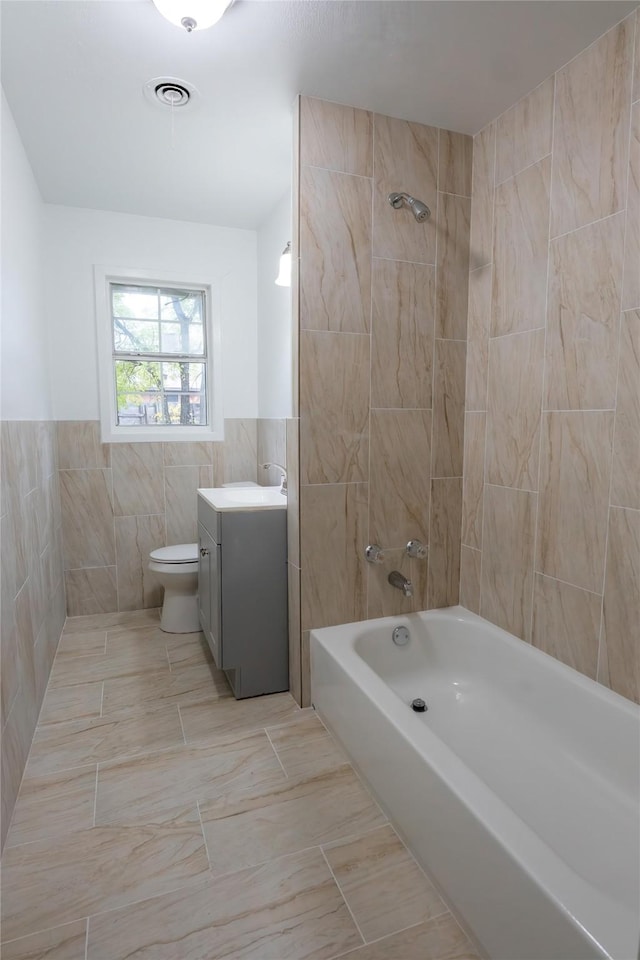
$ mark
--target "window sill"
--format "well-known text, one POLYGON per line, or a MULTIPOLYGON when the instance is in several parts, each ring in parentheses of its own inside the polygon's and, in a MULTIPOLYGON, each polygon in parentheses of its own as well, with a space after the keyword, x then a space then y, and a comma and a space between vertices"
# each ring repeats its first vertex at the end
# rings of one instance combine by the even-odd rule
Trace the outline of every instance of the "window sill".
POLYGON ((175 442, 200 442, 223 441, 224 435, 222 430, 209 429, 205 430, 200 429, 180 428, 169 429, 155 428, 148 429, 134 427, 126 428, 113 428, 109 431, 102 429, 101 443, 175 442))

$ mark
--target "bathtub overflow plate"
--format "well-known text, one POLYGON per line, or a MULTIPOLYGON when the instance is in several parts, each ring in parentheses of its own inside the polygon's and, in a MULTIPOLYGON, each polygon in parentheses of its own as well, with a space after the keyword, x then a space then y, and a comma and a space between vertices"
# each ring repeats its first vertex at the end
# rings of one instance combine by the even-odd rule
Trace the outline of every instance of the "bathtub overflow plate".
POLYGON ((404 626, 398 626, 393 630, 392 637, 394 644, 401 646, 405 645, 409 642, 410 636, 408 629, 404 626))

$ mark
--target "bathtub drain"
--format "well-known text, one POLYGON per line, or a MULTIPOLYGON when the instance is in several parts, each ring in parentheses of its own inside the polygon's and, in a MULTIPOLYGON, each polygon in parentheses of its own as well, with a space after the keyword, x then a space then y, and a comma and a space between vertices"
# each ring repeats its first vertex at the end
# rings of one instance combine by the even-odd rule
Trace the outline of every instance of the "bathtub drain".
POLYGON ((415 698, 411 704, 412 709, 416 712, 426 712, 428 708, 425 701, 421 698, 415 698))

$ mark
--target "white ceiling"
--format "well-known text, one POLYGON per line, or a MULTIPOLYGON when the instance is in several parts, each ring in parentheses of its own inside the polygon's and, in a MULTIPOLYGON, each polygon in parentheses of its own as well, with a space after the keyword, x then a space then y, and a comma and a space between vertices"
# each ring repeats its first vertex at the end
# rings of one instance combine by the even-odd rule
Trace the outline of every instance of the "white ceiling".
POLYGON ((2 5, 2 82, 45 201, 246 228, 257 227, 289 186, 292 101, 298 91, 410 119, 473 134, 634 8, 634 2, 563 0, 528 2, 365 0, 238 0, 214 29, 188 35, 165 21, 149 0, 3 0, 2 5), (146 102, 141 91, 147 80, 168 74, 194 83, 202 95, 197 107, 175 115, 173 135, 171 112, 146 102))

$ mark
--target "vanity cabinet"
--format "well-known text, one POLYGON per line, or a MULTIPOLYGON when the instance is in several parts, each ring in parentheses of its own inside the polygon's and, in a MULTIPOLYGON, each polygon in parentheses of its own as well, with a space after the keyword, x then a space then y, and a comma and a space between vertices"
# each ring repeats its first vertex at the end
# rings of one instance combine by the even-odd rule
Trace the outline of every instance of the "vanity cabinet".
POLYGON ((224 493, 217 499, 212 491, 198 491, 199 575, 199 605, 201 626, 217 666, 225 671, 237 699, 283 691, 289 689, 288 662, 287 564, 286 508, 216 509, 210 501, 225 503, 224 493))

